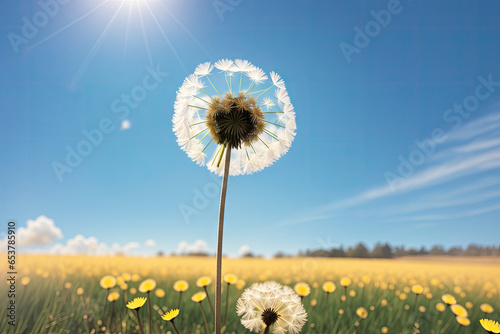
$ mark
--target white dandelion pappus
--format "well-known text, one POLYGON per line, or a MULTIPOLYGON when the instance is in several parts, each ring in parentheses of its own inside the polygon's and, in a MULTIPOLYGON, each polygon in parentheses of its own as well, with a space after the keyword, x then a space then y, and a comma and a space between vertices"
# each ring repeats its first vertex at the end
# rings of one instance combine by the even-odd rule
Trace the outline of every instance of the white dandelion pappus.
POLYGON ((194 74, 200 76, 205 76, 209 74, 213 69, 214 65, 211 65, 210 62, 206 62, 199 65, 198 66, 195 70, 194 74))
POLYGON ((233 68, 234 64, 233 60, 223 59, 221 60, 220 60, 215 63, 215 67, 220 70, 224 72, 231 72, 233 68))
POLYGON ((298 334, 307 321, 307 314, 302 304, 299 296, 290 287, 281 285, 275 282, 266 282, 264 283, 255 283, 243 292, 237 302, 236 309, 237 314, 241 317, 241 322, 244 327, 253 332, 260 332, 267 327, 272 327, 272 334, 283 334, 287 333, 294 334, 298 334))
POLYGON ((219 175, 223 175, 223 162, 227 152, 226 147, 231 146, 230 175, 251 174, 271 165, 289 150, 296 132, 295 114, 282 78, 273 71, 270 75, 273 83, 266 83, 268 77, 264 71, 245 60, 238 59, 234 61, 226 59, 222 59, 213 64, 206 62, 199 65, 193 74, 188 75, 178 90, 174 105, 173 130, 177 137, 177 142, 192 160, 219 175), (241 72, 238 79, 232 82, 229 73, 241 72), (214 67, 223 72, 212 72, 214 67), (263 85, 263 89, 257 88, 259 83, 263 85))

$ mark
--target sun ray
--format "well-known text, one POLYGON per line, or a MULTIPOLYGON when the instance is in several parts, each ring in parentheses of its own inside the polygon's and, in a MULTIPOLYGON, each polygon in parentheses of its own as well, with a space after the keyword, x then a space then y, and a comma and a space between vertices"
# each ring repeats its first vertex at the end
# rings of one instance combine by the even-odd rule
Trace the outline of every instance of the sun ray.
POLYGON ((40 45, 58 34, 63 31, 80 21, 101 7, 105 4, 111 0, 105 0, 105 1, 93 9, 89 12, 83 15, 77 19, 48 36, 44 38, 38 42, 27 48, 26 51, 29 51, 34 48, 40 45))
POLYGON ((167 12, 183 29, 194 41, 201 50, 205 53, 208 58, 213 58, 206 50, 201 44, 198 40, 182 22, 173 14, 163 2, 164 1, 160 1, 160 2, 167 12))
POLYGON ((161 26, 157 20, 151 9, 147 3, 148 2, 144 2, 144 4, 148 9, 152 17, 159 29, 167 43, 177 59, 182 68, 184 72, 188 72, 187 71, 182 61, 177 53, 174 48, 170 41, 161 27, 161 26))
POLYGON ((122 2, 117 10, 114 14, 97 40, 87 55, 85 59, 78 70, 70 84, 70 87, 75 87, 83 76, 90 62, 95 55, 96 51, 100 45, 102 41, 104 36, 107 32, 112 23, 123 6, 124 2, 122 2))
POLYGON ((132 4, 130 4, 129 7, 128 15, 127 20, 125 34, 124 46, 123 51, 123 56, 125 56, 127 46, 129 30, 130 22, 132 14, 132 4))
POLYGON ((145 30, 142 14, 142 10, 141 10, 140 6, 138 6, 138 10, 141 26, 143 36, 150 64, 150 65, 153 69, 153 63, 151 54, 148 41, 145 30))

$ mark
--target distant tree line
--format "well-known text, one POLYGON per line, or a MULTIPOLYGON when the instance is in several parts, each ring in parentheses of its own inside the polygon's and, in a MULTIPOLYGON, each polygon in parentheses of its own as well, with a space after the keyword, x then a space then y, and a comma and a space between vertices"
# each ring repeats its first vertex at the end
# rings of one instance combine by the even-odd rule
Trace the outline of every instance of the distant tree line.
MULTIPOLYGON (((401 246, 392 247, 387 243, 384 244, 380 243, 376 244, 371 251, 364 243, 358 243, 357 245, 346 249, 342 246, 338 248, 310 250, 300 251, 296 256, 303 257, 330 257, 369 258, 394 258, 406 256, 432 255, 449 256, 500 256, 500 246, 481 246, 472 244, 468 245, 465 249, 460 246, 446 249, 442 246, 436 245, 429 249, 422 247, 420 249, 408 248, 401 246)), ((288 257, 290 256, 278 251, 274 256, 275 258, 288 257)))

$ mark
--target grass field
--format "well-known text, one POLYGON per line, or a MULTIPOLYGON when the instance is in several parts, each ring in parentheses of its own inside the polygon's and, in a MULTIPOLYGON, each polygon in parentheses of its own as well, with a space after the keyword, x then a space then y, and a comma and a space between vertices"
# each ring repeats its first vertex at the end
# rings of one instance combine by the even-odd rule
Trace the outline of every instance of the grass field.
MULTIPOLYGON (((236 302, 242 292, 254 282, 273 280, 293 288, 297 282, 306 282, 311 292, 301 300, 308 314, 308 320, 300 333, 335 333, 486 333, 478 321, 486 315, 479 306, 485 302, 494 309, 486 318, 500 320, 500 260, 493 258, 440 258, 424 257, 392 260, 332 259, 305 258, 265 259, 224 259, 223 273, 236 275, 239 281, 233 285, 224 284, 222 312, 224 318, 227 295, 229 299, 225 333, 250 333, 241 324, 235 309, 236 302), (454 309, 466 311, 470 325, 460 326, 449 305, 442 310, 437 310, 444 294, 451 294, 463 308, 454 309), (326 280, 335 283, 335 291, 328 294, 321 288, 326 280), (352 282, 345 288, 339 283, 346 277, 352 282), (356 312, 361 306, 366 312, 356 312)), ((18 257, 18 275, 16 285, 16 327, 9 326, 7 316, 1 316, 0 325, 1 333, 139 333, 136 312, 125 308, 126 301, 149 294, 138 292, 140 282, 150 278, 156 282, 156 287, 149 295, 152 307, 152 333, 175 333, 171 323, 162 319, 160 315, 173 308, 177 308, 180 299, 180 314, 174 321, 181 334, 206 333, 201 307, 190 298, 202 289, 196 285, 196 279, 202 276, 214 276, 215 258, 175 257, 161 257, 155 258, 22 255, 18 257), (117 285, 107 290, 101 287, 100 280, 105 274, 117 277, 117 285), (177 280, 186 280, 190 287, 181 294, 172 287, 177 280), (118 300, 105 304, 106 296, 118 291, 118 300)), ((148 302, 139 311, 147 334, 148 332, 148 302)), ((212 333, 211 309, 206 298, 202 303, 212 333)), ((8 286, 4 285, 1 292, 2 309, 6 311, 8 286)), ((208 287, 210 301, 214 301, 214 281, 208 287)))

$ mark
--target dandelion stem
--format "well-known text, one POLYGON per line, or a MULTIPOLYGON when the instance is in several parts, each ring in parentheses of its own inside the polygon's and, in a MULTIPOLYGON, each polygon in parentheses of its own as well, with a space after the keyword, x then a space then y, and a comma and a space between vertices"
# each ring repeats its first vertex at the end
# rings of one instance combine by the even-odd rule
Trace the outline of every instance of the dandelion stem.
POLYGON ((147 292, 148 296, 148 310, 149 320, 148 325, 149 333, 152 333, 152 317, 151 304, 150 291, 147 292))
POLYGON ((177 308, 180 309, 182 298, 182 291, 180 291, 179 296, 177 308))
POLYGON ((210 299, 209 292, 208 294, 207 287, 205 286, 203 287, 205 292, 207 296, 207 298, 211 311, 212 318, 214 318, 214 312, 211 300, 210 299))
POLYGON ((101 320, 104 319, 104 318, 106 311, 107 304, 109 292, 110 289, 107 289, 106 292, 105 301, 103 311, 101 316, 101 320))
POLYGON ((138 308, 136 309, 138 320, 140 332, 142 334, 144 334, 144 331, 142 322, 139 311, 140 308, 138 308))
POLYGON ((173 319, 172 318, 171 322, 177 334, 180 334, 175 324, 173 319))
POLYGON ((266 326, 264 330, 263 334, 268 334, 269 332, 269 326, 266 326))
POLYGON ((205 324, 205 326, 206 334, 209 334, 209 329, 207 320, 205 312, 203 307, 202 302, 199 302, 202 312, 205 324))
POLYGON ((223 181, 221 190, 221 194, 219 216, 218 230, 217 247, 217 254, 216 285, 215 313, 215 330, 216 334, 221 334, 221 328, 220 324, 221 318, 221 278, 222 256, 223 227, 224 221, 224 214, 226 198, 227 186, 230 165, 231 151, 230 145, 227 150, 224 168, 223 181))
POLYGON ((225 312, 224 321, 224 326, 226 326, 227 322, 228 302, 229 304, 229 291, 230 285, 231 284, 227 283, 226 300, 225 312))

